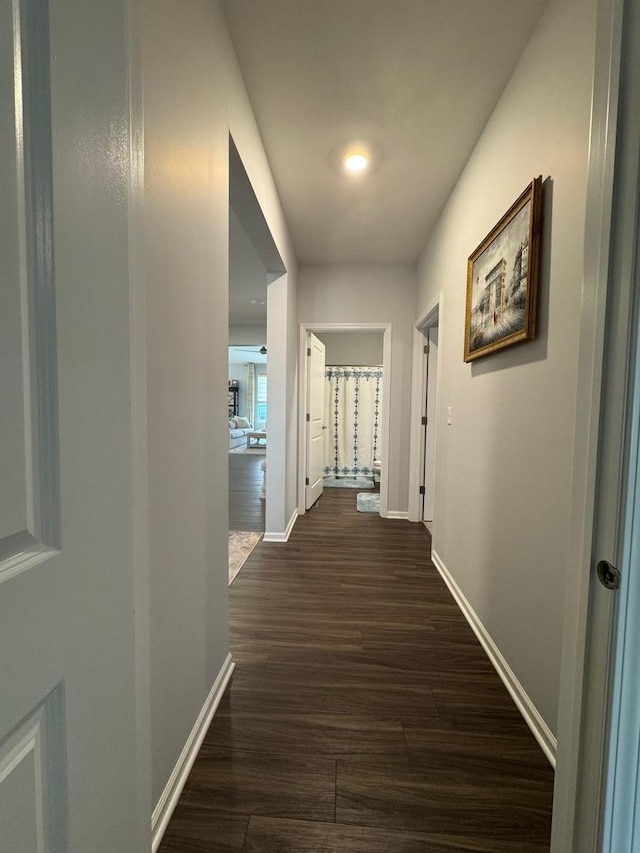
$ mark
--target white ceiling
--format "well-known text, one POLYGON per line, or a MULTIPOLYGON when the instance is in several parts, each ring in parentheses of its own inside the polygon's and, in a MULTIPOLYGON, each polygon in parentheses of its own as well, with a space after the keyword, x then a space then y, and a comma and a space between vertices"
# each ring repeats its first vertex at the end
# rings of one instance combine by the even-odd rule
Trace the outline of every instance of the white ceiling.
POLYGON ((546 0, 221 0, 299 259, 305 263, 415 262, 538 21, 546 0), (355 180, 339 174, 335 163, 340 147, 353 140, 362 140, 380 153, 376 171, 355 180))

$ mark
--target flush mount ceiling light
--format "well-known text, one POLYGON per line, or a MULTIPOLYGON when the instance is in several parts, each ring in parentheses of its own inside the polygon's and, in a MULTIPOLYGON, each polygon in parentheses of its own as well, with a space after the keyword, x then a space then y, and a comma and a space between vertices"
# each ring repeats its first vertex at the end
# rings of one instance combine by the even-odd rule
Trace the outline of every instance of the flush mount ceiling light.
POLYGON ((366 154, 359 152, 355 152, 346 155, 343 161, 344 168, 347 172, 357 174, 366 171, 370 161, 368 156, 366 154))
POLYGON ((371 174, 377 170, 380 165, 382 157, 379 147, 372 143, 353 139, 336 146, 329 155, 329 162, 338 174, 352 178, 359 178, 371 174))

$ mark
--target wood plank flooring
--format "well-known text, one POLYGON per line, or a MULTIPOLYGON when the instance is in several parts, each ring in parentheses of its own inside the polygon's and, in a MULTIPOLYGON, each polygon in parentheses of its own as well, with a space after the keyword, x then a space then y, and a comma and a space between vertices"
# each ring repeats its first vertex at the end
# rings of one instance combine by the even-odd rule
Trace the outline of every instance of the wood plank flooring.
POLYGON ((549 853, 553 772, 430 560, 430 537, 423 526, 356 512, 354 490, 328 489, 313 510, 298 520, 288 545, 258 544, 230 589, 231 647, 238 667, 211 726, 161 846, 160 853, 450 853, 549 853))
POLYGON ((229 531, 246 531, 265 532, 265 501, 259 497, 263 480, 263 473, 260 467, 261 462, 266 458, 264 454, 254 453, 229 453, 229 531))

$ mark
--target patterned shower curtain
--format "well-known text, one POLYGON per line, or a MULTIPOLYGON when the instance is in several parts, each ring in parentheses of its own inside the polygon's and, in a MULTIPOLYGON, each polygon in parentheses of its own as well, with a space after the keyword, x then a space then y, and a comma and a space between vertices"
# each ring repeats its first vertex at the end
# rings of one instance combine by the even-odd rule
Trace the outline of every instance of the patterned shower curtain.
POLYGON ((381 367, 363 367, 327 366, 325 370, 326 383, 325 398, 325 463, 324 476, 346 477, 360 475, 371 476, 373 460, 377 458, 382 391, 383 371, 381 367))

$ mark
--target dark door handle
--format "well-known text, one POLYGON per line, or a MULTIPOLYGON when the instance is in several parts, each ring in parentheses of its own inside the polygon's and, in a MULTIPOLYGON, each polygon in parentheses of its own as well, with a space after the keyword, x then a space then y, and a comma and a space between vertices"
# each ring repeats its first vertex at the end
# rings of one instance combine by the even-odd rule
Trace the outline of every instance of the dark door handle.
POLYGON ((610 590, 615 590, 619 588, 621 575, 619 570, 614 566, 605 560, 600 560, 597 565, 597 574, 600 581, 604 587, 610 590))

